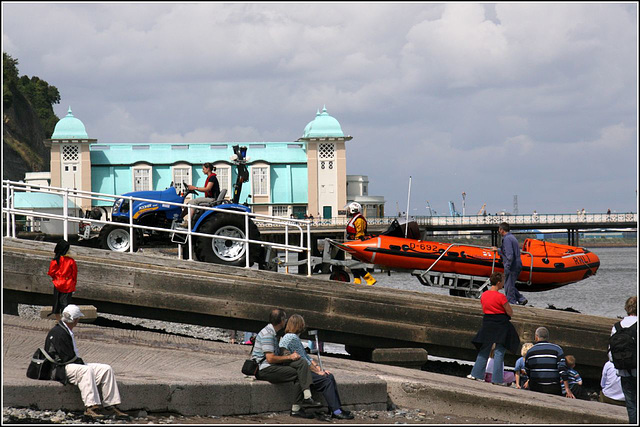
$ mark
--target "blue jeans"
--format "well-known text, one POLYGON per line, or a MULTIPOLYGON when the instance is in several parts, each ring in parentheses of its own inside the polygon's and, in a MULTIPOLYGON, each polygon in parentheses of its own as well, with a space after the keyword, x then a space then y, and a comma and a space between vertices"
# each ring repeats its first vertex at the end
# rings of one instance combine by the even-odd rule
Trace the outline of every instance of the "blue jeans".
MULTIPOLYGON (((478 379, 484 379, 488 359, 491 351, 492 343, 484 343, 478 354, 471 373, 472 376, 478 379)), ((494 362, 492 376, 492 383, 503 383, 503 371, 504 355, 507 349, 501 344, 497 344, 494 353, 494 362)))
POLYGON ((637 392, 636 377, 630 376, 620 376, 621 383, 624 396, 630 424, 637 424, 637 392))

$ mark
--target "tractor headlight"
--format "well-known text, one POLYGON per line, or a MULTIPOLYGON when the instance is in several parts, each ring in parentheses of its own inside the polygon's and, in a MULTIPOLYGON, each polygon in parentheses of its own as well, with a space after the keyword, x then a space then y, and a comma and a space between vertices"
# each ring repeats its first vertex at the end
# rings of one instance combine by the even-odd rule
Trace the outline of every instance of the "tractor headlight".
POLYGON ((112 210, 112 214, 118 213, 122 204, 124 200, 125 199, 117 199, 114 204, 112 210))

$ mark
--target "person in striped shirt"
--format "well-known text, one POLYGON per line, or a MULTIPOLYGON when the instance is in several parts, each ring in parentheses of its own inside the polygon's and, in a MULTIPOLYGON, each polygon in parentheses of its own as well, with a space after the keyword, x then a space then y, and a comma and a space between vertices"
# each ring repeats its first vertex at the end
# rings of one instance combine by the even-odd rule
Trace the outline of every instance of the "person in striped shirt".
POLYGON ((562 349, 559 345, 549 342, 549 332, 547 328, 543 327, 538 327, 535 332, 535 344, 527 353, 525 357, 525 371, 529 379, 525 385, 525 388, 535 391, 562 396, 561 382, 562 380, 567 391, 565 396, 568 398, 575 398, 569 386, 568 379, 566 360, 562 349))
MULTIPOLYGON (((569 388, 573 394, 577 399, 589 400, 588 394, 582 386, 583 382, 581 377, 579 373, 575 368, 576 364, 576 358, 572 355, 566 355, 565 360, 566 360, 568 380, 569 388)), ((566 396, 566 389, 563 381, 561 384, 562 390, 562 394, 566 396)))

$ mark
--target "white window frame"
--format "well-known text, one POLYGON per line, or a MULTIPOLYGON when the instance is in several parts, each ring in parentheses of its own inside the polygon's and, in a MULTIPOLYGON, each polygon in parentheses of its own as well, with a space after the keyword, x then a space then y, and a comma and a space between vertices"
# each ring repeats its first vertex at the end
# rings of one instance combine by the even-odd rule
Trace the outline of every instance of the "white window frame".
POLYGON ((285 217, 289 217, 290 216, 290 212, 289 205, 275 205, 271 206, 271 216, 285 217), (279 211, 281 212, 276 212, 279 211))
POLYGON ((257 164, 252 166, 251 171, 252 195, 255 196, 269 196, 270 186, 270 168, 268 164, 257 164), (256 177, 257 173, 262 171, 264 169, 263 181, 259 182, 256 177), (264 182, 264 186, 260 185, 264 182))
POLYGON ((193 185, 193 166, 189 164, 185 163, 178 163, 173 165, 171 169, 172 176, 172 180, 177 191, 179 193, 186 189, 181 188, 184 181, 188 185, 193 185), (176 178, 176 170, 186 169, 188 172, 188 178, 185 180, 182 176, 178 181, 176 178))
POLYGON ((153 188, 152 166, 145 164, 140 164, 132 166, 132 191, 151 191, 153 188), (148 188, 138 188, 136 185, 136 171, 141 171, 145 169, 148 173, 148 188))
POLYGON ((225 188, 227 189, 227 193, 226 197, 231 197, 232 190, 231 179, 231 166, 225 163, 213 164, 216 169, 215 173, 216 173, 219 183, 221 192, 225 188), (226 180, 222 181, 219 174, 222 169, 226 171, 227 175, 226 180))

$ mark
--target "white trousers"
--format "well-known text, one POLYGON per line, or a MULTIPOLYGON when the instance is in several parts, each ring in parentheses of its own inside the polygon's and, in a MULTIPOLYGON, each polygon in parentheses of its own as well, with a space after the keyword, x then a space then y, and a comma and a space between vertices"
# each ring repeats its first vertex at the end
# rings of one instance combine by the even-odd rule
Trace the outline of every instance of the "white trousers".
POLYGON ((114 373, 110 365, 97 363, 90 363, 85 365, 77 364, 69 364, 65 366, 67 378, 70 383, 78 386, 84 403, 87 407, 101 404, 98 386, 102 394, 104 406, 110 406, 117 405, 121 403, 120 397, 114 373))

